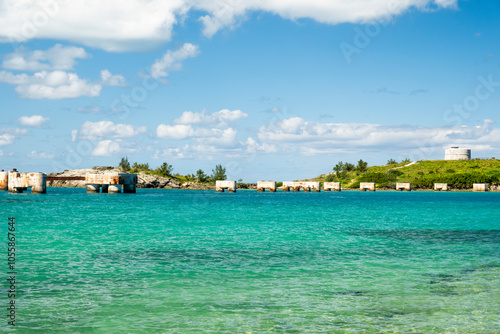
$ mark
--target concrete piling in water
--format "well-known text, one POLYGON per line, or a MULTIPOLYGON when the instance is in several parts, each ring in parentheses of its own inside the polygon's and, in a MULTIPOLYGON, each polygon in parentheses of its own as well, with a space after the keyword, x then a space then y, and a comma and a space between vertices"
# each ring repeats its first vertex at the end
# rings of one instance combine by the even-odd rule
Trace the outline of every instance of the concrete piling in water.
POLYGON ((411 191, 411 183, 396 183, 396 190, 399 191, 411 191))
POLYGON ((0 173, 0 191, 7 191, 8 189, 8 172, 5 172, 3 169, 0 173))
POLYGON ((227 191, 230 192, 236 192, 236 186, 237 188, 236 181, 227 181, 217 180, 216 183, 216 192, 224 192, 225 189, 229 190, 227 191))
POLYGON ((485 192, 489 191, 489 185, 485 183, 477 183, 473 184, 473 191, 476 192, 485 192))
POLYGON ((434 191, 448 191, 448 184, 446 183, 435 183, 434 186, 434 191))
POLYGON ((13 171, 9 171, 8 173, 7 188, 9 192, 14 193, 21 193, 25 191, 30 187, 32 193, 46 194, 46 186, 47 178, 46 174, 42 173, 21 173, 14 169, 13 171))
POLYGON ((363 191, 375 191, 376 189, 376 184, 372 182, 362 182, 364 183, 360 183, 360 190, 363 191))
POLYGON ((325 182, 323 187, 324 191, 341 191, 341 182, 325 182))
POLYGON ((283 191, 288 191, 291 189, 297 192, 301 190, 301 189, 305 192, 311 192, 309 191, 319 192, 320 190, 320 182, 283 182, 283 191))
POLYGON ((260 192, 265 192, 266 188, 267 190, 268 188, 269 192, 276 192, 276 182, 274 181, 258 181, 257 186, 257 191, 260 192))
POLYGON ((103 193, 122 193, 122 187, 124 193, 136 193, 137 176, 136 174, 122 173, 116 173, 112 174, 87 174, 85 177, 85 183, 87 187, 87 193, 99 193, 101 189, 103 193))

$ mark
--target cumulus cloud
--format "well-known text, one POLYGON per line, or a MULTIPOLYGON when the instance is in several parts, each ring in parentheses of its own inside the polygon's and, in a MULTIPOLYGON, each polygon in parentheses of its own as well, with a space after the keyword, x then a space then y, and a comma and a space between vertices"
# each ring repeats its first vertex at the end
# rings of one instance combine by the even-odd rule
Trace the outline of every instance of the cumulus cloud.
POLYGON ((473 147, 479 144, 482 150, 494 150, 500 148, 497 143, 500 138, 500 129, 492 127, 492 120, 485 120, 481 126, 464 126, 455 128, 443 127, 386 126, 377 124, 357 123, 324 123, 309 121, 296 117, 277 122, 260 128, 257 135, 262 144, 276 145, 280 150, 288 152, 297 152, 307 155, 359 151, 370 149, 398 151, 440 149, 452 145, 473 147))
POLYGON ((196 57, 199 53, 199 47, 190 43, 186 43, 178 49, 174 51, 169 50, 165 53, 161 59, 157 59, 151 67, 151 75, 153 78, 168 77, 168 71, 176 70, 180 70, 182 66, 182 61, 186 59, 196 57))
POLYGON ((187 111, 183 112, 181 116, 173 120, 172 124, 193 124, 208 125, 212 125, 220 127, 227 126, 227 124, 235 121, 241 119, 247 118, 248 114, 245 113, 240 110, 231 111, 227 109, 223 109, 215 113, 210 114, 206 114, 204 110, 202 113, 187 111))
POLYGON ((83 123, 79 131, 81 138, 91 140, 95 140, 103 138, 127 138, 134 137, 142 133, 146 132, 146 126, 136 126, 128 124, 116 124, 110 121, 101 121, 99 122, 87 122, 83 123))
POLYGON ((237 131, 231 128, 222 129, 212 128, 194 128, 190 125, 176 124, 178 125, 170 125, 160 124, 157 128, 157 134, 158 138, 179 140, 191 138, 198 142, 203 142, 203 143, 221 147, 233 147, 238 144, 237 135, 237 131))
POLYGON ((111 140, 102 140, 104 141, 100 141, 94 149, 92 153, 93 156, 106 156, 113 155, 113 154, 121 152, 120 142, 119 140, 115 141, 111 140))
POLYGON ((16 138, 27 133, 27 129, 11 128, 0 128, 0 146, 9 145, 13 143, 15 139, 16 138))
POLYGON ((54 71, 50 72, 44 71, 35 73, 31 76, 26 74, 14 74, 10 72, 0 71, 0 82, 4 82, 10 84, 17 85, 15 90, 22 98, 33 99, 55 99, 74 98, 84 96, 92 97, 99 96, 102 86, 98 84, 90 84, 84 79, 80 79, 76 73, 70 73, 63 71, 54 71))
POLYGON ((126 85, 126 81, 124 77, 120 75, 112 75, 110 71, 108 70, 102 70, 101 73, 101 81, 102 85, 109 86, 124 86, 126 85))
POLYGON ((28 154, 27 156, 31 159, 53 159, 55 156, 56 155, 52 153, 42 152, 33 151, 29 153, 28 154))
POLYGON ((20 42, 36 38, 56 39, 70 41, 110 51, 122 51, 139 50, 171 40, 173 26, 190 11, 194 11, 204 25, 203 32, 205 36, 211 36, 221 29, 227 27, 235 27, 249 12, 256 11, 268 12, 292 20, 307 18, 326 24, 353 23, 363 23, 381 19, 387 19, 403 13, 412 7, 422 10, 455 7, 458 0, 407 0, 403 1, 381 0, 360 0, 356 1, 342 0, 312 0, 308 1, 298 0, 270 0, 262 1, 240 0, 150 0, 145 2, 141 0, 95 2, 95 0, 73 0, 70 4, 52 0, 41 3, 35 0, 10 1, 2 6, 0 13, 0 41, 7 42, 13 41, 20 42))
POLYGON ((18 48, 15 52, 7 55, 1 65, 4 68, 12 70, 25 71, 29 71, 64 70, 72 70, 76 63, 76 58, 86 58, 90 55, 82 48, 78 47, 65 47, 60 44, 56 44, 55 46, 46 50, 39 50, 31 51, 27 50, 23 47, 18 48))
POLYGON ((32 116, 23 116, 19 118, 19 122, 24 126, 35 127, 41 127, 45 122, 49 120, 49 118, 44 118, 43 116, 39 115, 34 115, 32 116))
POLYGON ((0 146, 9 145, 13 143, 15 138, 15 136, 11 134, 5 133, 4 134, 0 134, 0 146))

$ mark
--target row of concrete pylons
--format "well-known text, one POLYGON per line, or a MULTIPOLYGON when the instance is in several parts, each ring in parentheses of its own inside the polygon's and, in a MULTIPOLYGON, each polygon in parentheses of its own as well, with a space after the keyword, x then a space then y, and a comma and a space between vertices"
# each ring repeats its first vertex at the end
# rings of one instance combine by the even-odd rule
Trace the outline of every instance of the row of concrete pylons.
MULTIPOLYGON (((137 174, 119 173, 113 174, 89 174, 85 175, 85 183, 88 193, 99 193, 102 189, 102 193, 118 193, 122 192, 122 187, 124 193, 136 193, 137 178, 137 174)), ((0 191, 8 191, 12 193, 21 193, 29 189, 34 193, 38 193, 45 194, 47 186, 47 175, 44 173, 21 173, 14 169, 6 173, 3 169, 0 173, 0 191)), ((63 176, 57 179, 64 179, 63 176)))
MULTIPOLYGON (((282 190, 286 192, 290 191, 319 192, 321 191, 321 182, 283 182, 282 190)), ((236 181, 216 181, 216 192, 224 192, 224 190, 228 190, 230 192, 235 192, 237 187, 236 181)), ((268 191, 273 192, 277 192, 277 186, 275 181, 258 181, 257 186, 257 191, 262 192, 268 191)), ((323 191, 342 191, 341 182, 323 182, 323 191)), ((359 189, 362 191, 376 191, 376 183, 372 182, 362 182, 359 189)), ((411 183, 396 183, 396 191, 412 191, 411 183)), ((490 190, 488 184, 477 183, 473 185, 473 191, 482 192, 490 190)), ((434 191, 448 191, 448 183, 434 183, 434 191)))

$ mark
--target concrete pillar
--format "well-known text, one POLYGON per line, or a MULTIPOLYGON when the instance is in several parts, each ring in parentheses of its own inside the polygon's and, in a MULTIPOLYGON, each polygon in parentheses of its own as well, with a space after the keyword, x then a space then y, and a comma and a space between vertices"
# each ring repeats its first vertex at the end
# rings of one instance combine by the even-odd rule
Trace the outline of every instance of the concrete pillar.
POLYGON ((473 184, 473 191, 476 192, 485 192, 489 190, 488 184, 482 183, 477 183, 473 184))
POLYGON ((119 184, 115 184, 113 185, 109 185, 108 188, 108 192, 111 193, 121 193, 121 188, 123 187, 119 184))
POLYGON ((34 174, 29 174, 31 186, 31 192, 34 193, 45 194, 46 192, 46 182, 47 177, 46 174, 42 173, 32 173, 34 174))
POLYGON ((360 183, 360 190, 363 191, 375 191, 376 189, 376 184, 372 182, 362 182, 364 183, 360 183))
POLYGON ((303 191, 306 192, 310 192, 310 188, 308 187, 303 187, 303 191))
POLYGON ((411 191, 411 183, 396 183, 396 190, 401 191, 411 191))
POLYGON ((236 192, 236 190, 237 184, 236 186, 236 181, 227 181, 217 180, 216 183, 216 191, 219 192, 224 192, 224 188, 225 189, 229 190, 227 191, 232 193, 236 192))
POLYGON ((434 190, 437 191, 448 191, 448 184, 446 183, 435 183, 434 186, 434 190))
POLYGON ((105 184, 104 184, 102 185, 101 186, 101 192, 104 193, 108 193, 109 185, 105 184))
POLYGON ((0 173, 0 191, 4 191, 8 190, 8 172, 6 172, 2 170, 0 173))
POLYGON ((293 189, 294 192, 299 192, 300 191, 300 187, 296 186, 294 186, 293 189))
POLYGON ((324 185, 324 191, 341 191, 341 182, 325 182, 324 185))
POLYGON ((136 185, 134 184, 124 184, 123 187, 123 192, 126 193, 136 193, 136 185))
POLYGON ((87 193, 99 193, 100 187, 100 185, 98 184, 87 184, 87 193))
POLYGON ((290 190, 290 188, 286 186, 283 186, 283 192, 289 192, 290 190))

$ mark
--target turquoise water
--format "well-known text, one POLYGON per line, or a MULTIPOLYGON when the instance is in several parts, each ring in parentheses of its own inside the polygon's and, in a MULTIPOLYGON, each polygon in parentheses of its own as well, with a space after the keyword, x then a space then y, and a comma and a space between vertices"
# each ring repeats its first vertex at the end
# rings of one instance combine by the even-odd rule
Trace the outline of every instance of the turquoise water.
MULTIPOLYGON (((18 288, 15 330, 4 321, 0 325, 0 331, 22 333, 379 333, 500 333, 500 276, 500 193, 442 193, 424 192, 258 193, 254 191, 239 191, 234 194, 197 190, 155 190, 139 189, 137 194, 86 194, 84 189, 49 188, 46 195, 0 193, 2 236, 6 245, 8 216, 16 216, 18 288)), ((4 283, 1 293, 3 305, 7 306, 7 287, 4 283)), ((8 270, 4 259, 4 277, 8 270)))

